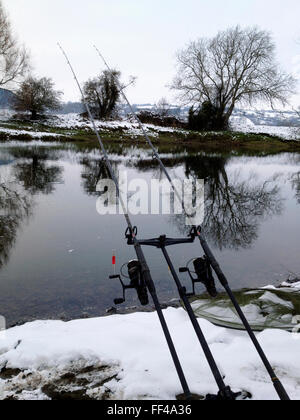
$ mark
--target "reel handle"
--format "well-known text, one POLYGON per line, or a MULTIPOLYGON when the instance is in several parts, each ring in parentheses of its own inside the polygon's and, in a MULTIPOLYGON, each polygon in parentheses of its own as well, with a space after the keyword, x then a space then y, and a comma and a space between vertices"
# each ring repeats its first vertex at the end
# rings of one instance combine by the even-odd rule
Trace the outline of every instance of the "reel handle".
POLYGON ((191 273, 189 268, 187 267, 181 267, 180 269, 179 267, 179 272, 182 273, 188 273, 190 278, 192 282, 193 290, 194 291, 190 293, 186 293, 186 297, 191 297, 195 296, 195 285, 196 281, 193 277, 191 273))

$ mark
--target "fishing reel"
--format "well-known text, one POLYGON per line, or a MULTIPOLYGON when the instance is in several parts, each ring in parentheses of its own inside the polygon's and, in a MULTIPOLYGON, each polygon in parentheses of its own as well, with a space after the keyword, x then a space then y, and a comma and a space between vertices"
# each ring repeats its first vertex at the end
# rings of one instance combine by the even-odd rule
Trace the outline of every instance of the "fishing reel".
POLYGON ((187 295, 187 296, 191 297, 196 295, 195 288, 197 283, 201 283, 205 286, 208 293, 212 298, 216 298, 218 294, 215 284, 215 280, 213 276, 211 265, 207 257, 205 256, 202 258, 197 258, 188 262, 187 266, 179 269, 179 273, 188 273, 191 279, 193 288, 193 292, 187 295), (189 265, 192 261, 195 271, 193 272, 190 270, 189 265), (196 274, 196 278, 191 274, 196 274))
POLYGON ((131 289, 135 289, 137 293, 140 302, 142 306, 146 306, 149 302, 147 288, 142 275, 141 265, 138 260, 132 260, 127 264, 128 276, 123 273, 122 271, 126 264, 122 266, 120 275, 113 275, 108 278, 113 279, 119 279, 122 287, 123 293, 123 297, 114 300, 115 305, 123 304, 126 300, 126 290, 131 289), (130 282, 127 286, 122 279, 122 277, 130 279, 130 282))

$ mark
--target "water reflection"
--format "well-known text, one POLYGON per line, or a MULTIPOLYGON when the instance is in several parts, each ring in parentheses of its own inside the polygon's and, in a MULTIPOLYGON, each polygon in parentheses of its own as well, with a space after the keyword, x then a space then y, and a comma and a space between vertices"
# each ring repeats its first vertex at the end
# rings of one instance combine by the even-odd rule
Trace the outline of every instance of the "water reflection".
POLYGON ((8 261, 11 249, 14 245, 18 229, 22 226, 22 224, 30 215, 32 207, 32 201, 29 195, 21 191, 15 183, 2 180, 0 183, 0 270, 8 261))
POLYGON ((50 150, 42 148, 23 148, 11 149, 9 154, 13 158, 12 162, 11 171, 7 174, 6 179, 0 178, 0 269, 8 262, 10 253, 15 243, 18 232, 33 213, 34 202, 33 198, 37 193, 50 194, 54 192, 56 183, 61 183, 63 169, 56 165, 49 165, 46 161, 50 159, 57 160, 58 156, 50 150))
MULTIPOLYGON (((85 192, 89 195, 94 196, 99 194, 96 189, 98 182, 102 179, 109 179, 111 178, 108 170, 103 160, 95 159, 90 159, 86 157, 80 160, 80 165, 81 163, 83 169, 81 176, 83 181, 82 184, 85 192)), ((118 166, 116 163, 112 163, 112 167, 115 173, 118 174, 118 166)))
POLYGON ((33 195, 40 193, 48 195, 54 192, 56 183, 62 183, 62 174, 63 170, 60 166, 47 163, 50 159, 52 161, 58 159, 58 155, 52 151, 40 148, 26 149, 24 148, 13 151, 12 153, 14 157, 19 159, 21 158, 26 160, 15 164, 13 169, 14 171, 14 175, 19 182, 23 185, 24 189, 33 195))
POLYGON ((272 187, 272 183, 266 182, 261 185, 250 185, 253 180, 251 176, 245 181, 240 181, 238 173, 229 183, 227 178, 218 183, 208 183, 207 187, 206 210, 205 219, 203 227, 209 239, 221 250, 225 248, 233 249, 246 248, 250 247, 258 237, 258 232, 260 224, 267 216, 271 217, 282 213, 283 201, 279 194, 280 190, 276 185, 272 187))
POLYGON ((255 175, 251 174, 246 179, 242 179, 239 172, 234 173, 229 178, 226 167, 227 159, 220 157, 204 158, 199 159, 189 158, 186 165, 186 176, 205 179, 205 187, 206 191, 205 202, 205 218, 203 226, 206 235, 210 241, 221 250, 225 248, 238 250, 240 248, 246 248, 250 247, 258 237, 258 231, 260 224, 267 216, 270 217, 281 214, 283 207, 283 200, 280 196, 280 189, 275 183, 276 178, 273 177, 269 180, 257 181, 255 175))
MULTIPOLYGON (((169 168, 183 167, 186 178, 205 179, 205 219, 203 225, 204 230, 209 240, 213 245, 221 250, 225 248, 238 250, 238 249, 251 247, 258 237, 258 231, 261 223, 265 218, 280 215, 283 209, 283 200, 280 195, 280 190, 276 183, 274 175, 270 180, 257 181, 255 175, 251 174, 243 180, 238 172, 229 177, 226 168, 231 157, 217 156, 183 156, 163 159, 163 163, 169 168)), ((151 172, 152 176, 161 179, 163 175, 156 161, 147 159, 130 164, 144 172, 151 172)), ((89 165, 88 176, 86 170, 82 176, 89 180, 88 187, 95 192, 95 186, 101 175, 95 162, 93 166, 89 165)), ((186 235, 187 231, 185 227, 185 216, 171 217, 172 223, 174 220, 178 230, 186 235)))
POLYGON ((296 198, 298 203, 300 204, 300 172, 297 172, 299 173, 293 175, 292 178, 292 186, 295 191, 295 198, 296 198))
MULTIPOLYGON (((111 216, 99 217, 95 205, 99 194, 96 190, 98 180, 110 177, 100 158, 98 150, 68 147, 60 149, 50 147, 31 147, 0 148, 0 257, 1 280, 0 284, 1 314, 7 317, 10 324, 25 319, 38 319, 64 316, 66 319, 85 316, 97 316, 105 312, 119 292, 119 284, 106 281, 112 270, 111 263, 112 250, 117 248, 118 264, 132 258, 133 251, 121 238, 125 229, 124 216, 111 216)), ((172 176, 204 179, 206 184, 206 213, 204 227, 210 243, 231 280, 233 288, 262 286, 277 283, 279 273, 283 273, 282 263, 292 271, 299 271, 299 220, 300 188, 299 155, 279 155, 267 157, 239 157, 220 154, 189 153, 184 151, 173 153, 163 150, 162 158, 172 176), (219 254, 218 249, 226 248, 225 252, 219 254), (275 179, 274 173, 281 174, 275 179)), ((124 149, 118 145, 110 148, 114 171, 128 170, 128 180, 139 177, 147 180, 163 177, 159 167, 149 150, 124 149)), ((183 233, 184 221, 180 218, 153 216, 136 216, 132 219, 141 229, 143 236, 150 237, 163 232, 171 236, 177 236, 183 233)), ((172 299, 175 295, 168 277, 168 273, 159 253, 147 249, 147 258, 163 300, 172 299)), ((174 247, 172 254, 176 263, 183 265, 194 253, 194 246, 184 248, 174 247)), ((132 305, 138 304, 132 299, 132 305)))

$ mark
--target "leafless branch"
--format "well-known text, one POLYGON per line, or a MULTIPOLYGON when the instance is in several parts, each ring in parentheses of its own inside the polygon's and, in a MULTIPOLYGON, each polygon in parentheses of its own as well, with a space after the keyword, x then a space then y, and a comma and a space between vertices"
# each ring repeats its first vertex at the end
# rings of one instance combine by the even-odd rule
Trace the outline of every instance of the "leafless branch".
POLYGON ((210 102, 223 116, 226 125, 237 103, 253 103, 260 100, 269 102, 273 106, 278 102, 286 104, 289 96, 295 91, 295 79, 281 70, 275 59, 275 46, 269 33, 261 30, 256 27, 243 29, 238 26, 219 33, 212 39, 203 38, 189 44, 184 50, 179 52, 177 58, 179 67, 177 75, 171 87, 177 91, 181 100, 200 107, 203 102, 210 102))

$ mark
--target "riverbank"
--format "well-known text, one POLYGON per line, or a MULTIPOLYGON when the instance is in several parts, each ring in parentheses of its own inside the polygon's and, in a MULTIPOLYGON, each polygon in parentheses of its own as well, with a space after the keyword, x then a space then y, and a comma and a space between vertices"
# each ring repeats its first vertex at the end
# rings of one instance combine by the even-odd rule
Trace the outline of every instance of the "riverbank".
MULTIPOLYGON (((192 150, 199 149, 211 152, 219 150, 228 151, 249 151, 266 153, 289 152, 295 152, 300 151, 300 134, 297 130, 279 127, 278 135, 261 132, 242 132, 238 131, 220 132, 193 132, 186 130, 169 127, 162 127, 146 124, 145 128, 147 133, 155 145, 162 147, 185 147, 192 150)), ((54 117, 48 120, 34 122, 19 120, 9 120, 0 122, 0 141, 18 140, 23 141, 38 140, 89 145, 95 144, 97 139, 88 120, 81 119, 77 114, 60 117, 54 117)), ((123 120, 105 122, 97 121, 97 127, 105 142, 142 145, 146 142, 137 124, 123 120)), ((273 134, 275 127, 271 130, 273 134)))
MULTIPOLYGON (((127 315, 116 315, 108 317, 72 321, 67 323, 60 321, 36 321, 1 333, 0 348, 0 399, 31 400, 59 399, 100 400, 128 400, 135 399, 174 400, 182 392, 156 313, 134 313, 127 315)), ((266 372, 246 333, 216 327, 204 320, 198 320, 227 383, 236 391, 248 391, 254 400, 277 400, 277 396, 266 372)), ((183 309, 167 308, 164 313, 168 323, 192 392, 200 397, 209 393, 216 393, 217 389, 186 313, 183 309)), ((300 341, 288 332, 277 330, 267 330, 257 335, 260 341, 278 375, 285 386, 292 399, 300 399, 300 374, 299 363, 300 341)))

